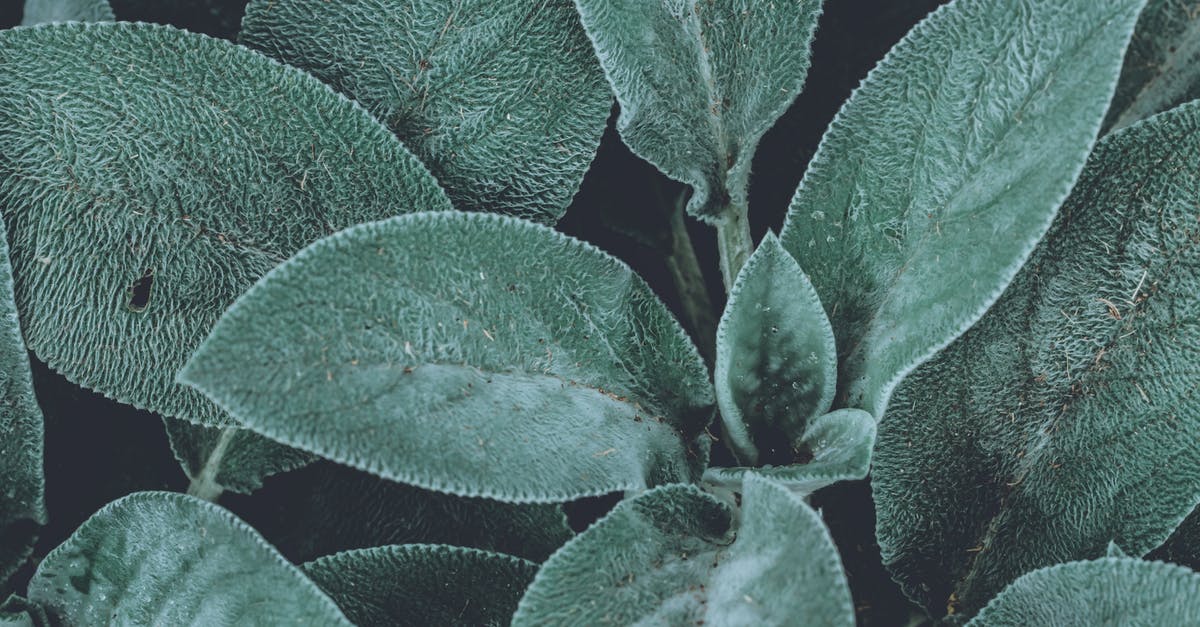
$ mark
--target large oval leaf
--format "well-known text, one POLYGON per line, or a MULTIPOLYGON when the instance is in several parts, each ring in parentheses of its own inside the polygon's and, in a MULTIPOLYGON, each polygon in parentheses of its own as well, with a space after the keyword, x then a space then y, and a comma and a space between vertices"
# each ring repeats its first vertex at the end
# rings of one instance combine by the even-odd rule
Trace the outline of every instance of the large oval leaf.
POLYGON ((1196 207, 1200 205, 1200 105, 1187 105, 1110 136, 1101 143, 1047 238, 1003 297, 969 333, 906 380, 881 426, 874 470, 879 542, 885 561, 911 596, 931 609, 976 610, 1004 586, 1031 568, 1099 555, 1111 539, 1134 557, 1159 546, 1200 500, 1200 300, 1200 227, 1196 207))
POLYGON ((587 245, 532 223, 492 215, 451 212, 405 216, 349 229, 314 245, 271 273, 230 310, 180 375, 245 424, 273 439, 394 480, 456 494, 522 502, 557 501, 697 478, 706 464, 712 393, 703 361, 665 307, 627 266, 587 245))
POLYGON ((247 8, 240 41, 311 73, 364 105, 412 147, 443 184, 458 208, 501 212, 552 223, 562 217, 597 150, 613 99, 570 0, 419 0, 292 0, 288 2, 254 0, 247 8))
POLYGON ((789 209, 781 240, 812 280, 833 324, 843 367, 839 383, 848 404, 881 416, 894 386, 909 371, 959 335, 984 313, 1023 264, 1077 178, 1099 130, 1141 2, 1126 0, 960 0, 943 7, 921 23, 893 49, 843 107, 827 133, 789 209))
POLYGON ((107 0, 25 0, 21 25, 30 25, 68 21, 110 21, 114 19, 113 11, 107 0))
POLYGON ((1196 98, 1200 95, 1200 12, 1194 4, 1177 0, 1149 0, 1139 19, 1105 123, 1105 128, 1118 129, 1196 98))
POLYGON ((0 209, 9 228, 17 300, 27 343, 43 361, 79 384, 126 403, 174 417, 218 426, 229 419, 198 394, 174 383, 174 375, 228 305, 258 277, 308 243, 349 225, 406 211, 449 208, 448 201, 428 172, 390 133, 362 110, 307 75, 232 44, 162 26, 111 23, 58 25, 0 32, 0 209))
POLYGON ((29 600, 45 609, 54 624, 71 625, 123 624, 204 625, 261 624, 350 625, 336 606, 296 567, 287 562, 253 530, 221 508, 201 500, 179 494, 147 492, 125 497, 101 509, 41 563, 29 586, 29 600))

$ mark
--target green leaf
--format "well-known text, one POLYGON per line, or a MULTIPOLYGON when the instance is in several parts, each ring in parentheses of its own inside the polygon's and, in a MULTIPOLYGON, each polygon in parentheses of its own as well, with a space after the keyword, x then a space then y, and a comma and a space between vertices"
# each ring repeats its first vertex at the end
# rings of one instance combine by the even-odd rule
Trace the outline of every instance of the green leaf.
POLYGON ((172 450, 190 481, 189 494, 214 501, 224 490, 249 494, 260 488, 265 477, 305 466, 315 460, 312 455, 270 440, 246 429, 233 427, 211 428, 167 418, 164 422, 172 450))
POLYGON ((292 561, 302 562, 341 551, 393 544, 449 544, 505 553, 540 563, 573 536, 560 505, 506 503, 485 499, 456 497, 389 481, 321 460, 308 467, 271 479, 259 492, 239 506, 230 506, 292 561))
POLYGON ((429 172, 383 127, 362 110, 307 75, 232 44, 162 26, 117 23, 73 24, 0 31, 0 206, 9 230, 18 307, 27 343, 39 358, 78 384, 137 407, 211 426, 227 424, 229 419, 198 394, 174 383, 175 374, 229 304, 261 275, 310 242, 346 226, 407 211, 450 208, 429 172))
POLYGON ((1115 130, 1200 97, 1200 13, 1194 3, 1180 0, 1149 0, 1139 19, 1105 123, 1105 129, 1115 130))
POLYGON ((1173 532, 1166 542, 1145 557, 1151 559, 1172 562, 1196 570, 1200 570, 1200 507, 1196 507, 1187 517, 1173 532))
POLYGON ((597 150, 613 99, 570 0, 419 0, 288 1, 253 0, 248 6, 240 41, 289 64, 304 69, 359 102, 397 133, 431 169, 459 209, 495 211, 552 223, 562 217, 597 150))
POLYGON ((575 0, 584 25, 622 108, 616 125, 628 147, 669 176, 695 189, 687 209, 702 220, 719 221, 725 205, 746 208, 751 161, 759 140, 800 93, 810 62, 809 46, 821 8, 821 0, 793 0, 765 3, 754 0, 703 2, 695 0, 575 0))
POLYGON ((466 625, 507 626, 525 589, 537 571, 536 565, 520 559, 496 553, 443 545, 409 545, 382 547, 342 553, 302 565, 306 574, 337 602, 350 620, 361 627, 400 625, 466 625))
POLYGON ((195 624, 218 625, 249 624, 295 624, 350 625, 335 605, 299 569, 286 561, 253 530, 223 509, 199 499, 167 492, 145 492, 127 496, 101 509, 41 563, 29 586, 29 601, 45 609, 53 624, 72 625, 122 624, 195 624))
POLYGON ((691 485, 663 486, 621 503, 608 515, 557 552, 540 570, 518 608, 513 625, 671 624, 748 625, 792 625, 802 616, 804 625, 854 625, 854 611, 837 552, 818 514, 784 487, 752 475, 746 479, 740 528, 734 528, 733 513, 728 506, 691 485))
POLYGON ((502 216, 448 212, 405 216, 349 229, 315 244, 275 270, 229 310, 180 375, 181 380, 204 392, 246 426, 279 441, 392 480, 450 493, 518 502, 553 502, 698 478, 706 464, 709 441, 704 430, 711 417, 711 387, 700 355, 660 301, 630 268, 596 249, 544 227, 502 216))
POLYGON ((787 465, 751 468, 745 467, 726 468, 712 467, 705 472, 704 479, 712 484, 735 488, 741 485, 747 473, 768 477, 785 486, 795 494, 804 496, 836 482, 863 479, 869 472, 873 448, 876 437, 876 422, 868 412, 855 409, 844 409, 825 414, 810 422, 802 436, 792 445, 799 462, 787 465))
POLYGON ((111 21, 115 19, 112 9, 107 0, 25 0, 23 16, 21 24, 26 26, 44 23, 71 21, 111 21))
POLYGON ((1044 233, 1076 179, 1094 143, 1141 3, 1133 0, 963 0, 944 6, 918 25, 885 58, 841 109, 821 144, 793 200, 781 239, 813 282, 834 326, 841 366, 839 386, 848 406, 860 407, 880 418, 896 383, 973 324, 1000 295, 1044 233))
POLYGON ((714 378, 717 399, 728 438, 741 463, 758 465, 762 456, 766 463, 786 463, 797 457, 791 447, 803 436, 811 420, 830 410, 835 391, 837 368, 833 331, 814 289, 794 259, 782 248, 776 236, 768 234, 743 268, 732 289, 717 331, 717 351, 714 378))
POLYGON ((1200 358, 1200 226, 1195 209, 1200 203, 1200 105, 1187 105, 1111 135, 1101 142, 1046 239, 992 310, 956 343, 910 376, 900 389, 880 428, 872 485, 878 509, 878 537, 884 560, 910 595, 932 610, 951 604, 969 615, 1015 578, 1035 567, 1101 555, 1110 539, 1136 557, 1160 545, 1200 500, 1200 397, 1195 368, 1200 358))
POLYGON ((13 594, 0 604, 0 627, 38 627, 48 624, 47 618, 42 610, 36 606, 31 604, 25 599, 13 594))
POLYGON ((1019 578, 988 604, 977 617, 968 623, 968 627, 1057 627, 1111 625, 1155 627, 1165 625, 1192 625, 1200 623, 1200 575, 1179 566, 1127 558, 1108 557, 1092 561, 1078 561, 1036 570, 1019 578))

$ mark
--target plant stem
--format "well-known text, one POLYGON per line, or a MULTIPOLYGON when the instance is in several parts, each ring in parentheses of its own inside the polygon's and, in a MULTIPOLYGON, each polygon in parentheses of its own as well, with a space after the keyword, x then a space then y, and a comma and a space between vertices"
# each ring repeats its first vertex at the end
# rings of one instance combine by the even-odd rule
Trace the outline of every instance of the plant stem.
POLYGON ((681 301, 683 315, 687 320, 703 358, 711 365, 715 355, 715 339, 717 323, 712 304, 698 259, 690 238, 684 216, 685 198, 681 197, 671 209, 670 223, 671 239, 671 248, 665 259, 681 301))
POLYGON ((224 455, 232 441, 235 431, 231 428, 222 429, 218 440, 198 475, 192 478, 186 494, 214 502, 224 493, 224 488, 216 480, 224 455))
POLYGON ((734 205, 729 205, 724 213, 724 220, 716 225, 721 270, 727 293, 731 290, 738 273, 753 251, 753 245, 746 208, 734 205))

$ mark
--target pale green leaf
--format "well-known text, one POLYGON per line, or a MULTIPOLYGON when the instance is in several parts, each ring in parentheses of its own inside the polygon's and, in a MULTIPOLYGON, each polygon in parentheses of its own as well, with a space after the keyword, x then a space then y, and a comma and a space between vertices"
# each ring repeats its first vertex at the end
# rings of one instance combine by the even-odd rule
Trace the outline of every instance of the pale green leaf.
POLYGON ((495 215, 448 212, 410 215, 352 228, 309 247, 267 276, 228 311, 179 377, 206 394, 245 425, 273 439, 390 479, 444 492, 519 502, 550 502, 696 479, 707 463, 712 394, 703 362, 670 313, 630 268, 590 246, 533 223, 495 215))
POLYGON ((193 497, 165 492, 145 492, 127 496, 104 507, 81 526, 67 541, 51 552, 39 566, 29 586, 29 601, 44 608, 55 625, 140 624, 267 625, 350 625, 334 603, 295 567, 284 559, 252 529, 221 508, 193 497))
POLYGON ((1139 19, 1105 123, 1105 128, 1115 130, 1200 97, 1200 7, 1192 0, 1149 0, 1139 19))
POLYGON ((309 72, 359 102, 395 132, 426 162, 459 209, 495 211, 552 223, 562 217, 597 150, 613 99, 570 0, 338 0, 293 0, 286 2, 255 0, 248 5, 240 38, 243 43, 309 72))
POLYGON ((1035 567, 1101 555, 1111 539, 1131 555, 1140 557, 1163 542, 1200 500, 1200 398, 1196 364, 1200 362, 1200 220, 1200 105, 1187 105, 1110 135, 1100 143, 1053 227, 1025 268, 987 315, 947 350, 919 369, 901 386, 880 428, 873 470, 879 541, 885 561, 912 598, 939 612, 949 604, 968 614, 975 611, 1009 582, 1035 567))
POLYGON ((1099 625, 1118 625, 1122 627, 1152 627, 1193 625, 1200 624, 1200 574, 1178 566, 1121 557, 1108 557, 1091 561, 1077 561, 1036 570, 1019 578, 994 599, 967 626, 972 627, 1088 627, 1099 625))
POLYGON ((611 513, 557 552, 542 566, 518 608, 512 625, 681 624, 736 625, 854 625, 854 614, 840 559, 819 515, 800 499, 778 484, 756 476, 748 476, 737 528, 731 508, 695 487, 679 485, 661 487, 619 504, 611 513))
POLYGON ((361 627, 403 625, 422 627, 433 625, 507 626, 525 589, 538 570, 535 564, 506 555, 445 545, 408 545, 382 547, 341 553, 303 565, 305 573, 338 604, 349 619, 361 627))
POLYGON ((769 233, 742 269, 732 289, 717 331, 717 349, 714 379, 717 399, 727 436, 740 461, 751 466, 761 463, 788 463, 797 457, 792 447, 803 436, 811 420, 829 411, 836 387, 837 367, 833 331, 814 289, 794 259, 781 246, 776 237, 769 233))
POLYGON ((115 19, 108 0, 25 0, 21 25, 32 25, 44 23, 71 21, 111 21, 115 19))
POLYGON ((1142 0, 959 0, 943 7, 915 27, 870 74, 835 118, 793 199, 781 239, 813 282, 834 326, 841 366, 839 384, 846 405, 867 409, 879 419, 898 380, 973 324, 998 297, 1045 232, 1078 175, 1095 140, 1142 0))
POLYGON ((628 147, 672 178, 692 186, 694 192, 687 209, 696 216, 709 221, 720 220, 723 207, 732 204, 745 210, 751 163, 760 138, 786 110, 802 88, 810 62, 809 46, 821 8, 821 0, 792 0, 769 2, 758 0, 725 0, 718 2, 691 0, 575 0, 585 27, 621 107, 617 127, 628 147))
POLYGON ((260 488, 265 477, 295 469, 311 463, 315 459, 312 455, 270 440, 249 430, 235 427, 209 428, 184 421, 167 418, 164 423, 172 451, 190 481, 188 493, 212 501, 226 490, 248 494, 260 488))
POLYGON ((0 206, 9 229, 17 302, 28 345, 46 363, 80 385, 146 410, 215 426, 229 419, 197 393, 173 383, 175 374, 229 304, 257 278, 308 243, 347 226, 408 211, 450 208, 448 201, 428 172, 390 133, 359 108, 309 76, 233 44, 161 26, 122 23, 70 24, 0 31, 0 206))

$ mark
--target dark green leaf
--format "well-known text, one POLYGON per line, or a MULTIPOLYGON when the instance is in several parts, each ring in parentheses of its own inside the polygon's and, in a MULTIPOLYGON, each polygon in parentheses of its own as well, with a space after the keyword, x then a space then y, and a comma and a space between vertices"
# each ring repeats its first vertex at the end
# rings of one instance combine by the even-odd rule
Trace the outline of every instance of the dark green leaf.
POLYGON ((1149 0, 1140 17, 1126 56, 1120 79, 1104 127, 1114 130, 1200 97, 1200 11, 1195 3, 1185 0, 1149 0))
POLYGON ((25 598, 13 595, 0 604, 0 627, 38 627, 47 624, 47 619, 40 608, 30 604, 25 598))
POLYGON ((1188 516, 1174 531, 1165 543, 1147 555, 1147 559, 1153 559, 1171 562, 1196 570, 1200 570, 1200 507, 1196 508, 1188 516))
POLYGON ((233 427, 211 428, 168 418, 164 422, 173 453, 191 482, 188 493, 212 501, 226 490, 248 494, 260 488, 265 477, 295 469, 311 463, 314 459, 312 455, 270 440, 246 429, 233 427))
POLYGON ((225 424, 229 419, 197 393, 174 384, 174 375, 228 305, 260 276, 309 242, 352 224, 414 210, 450 208, 447 199, 421 164, 383 127, 362 110, 308 76, 232 44, 165 27, 142 24, 62 24, 0 33, 0 201, 12 243, 16 296, 27 343, 39 357, 77 383, 118 400, 167 415, 210 425, 225 424))
POLYGON ((613 100, 570 0, 338 0, 294 0, 287 2, 255 0, 248 5, 241 36, 243 43, 309 72, 364 105, 403 139, 429 166, 459 209, 496 211, 552 223, 562 217, 594 156, 613 100))
POLYGON ((115 19, 112 9, 107 0, 25 0, 22 25, 32 25, 44 23, 71 21, 111 21, 115 19))
POLYGON ((917 26, 887 56, 845 104, 825 136, 791 205, 781 240, 810 277, 832 321, 842 365, 839 388, 847 396, 844 404, 868 410, 879 419, 898 380, 980 318, 1023 264, 1073 185, 1095 140, 1141 3, 1137 0, 966 0, 947 4, 917 26))

